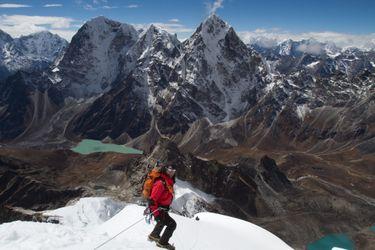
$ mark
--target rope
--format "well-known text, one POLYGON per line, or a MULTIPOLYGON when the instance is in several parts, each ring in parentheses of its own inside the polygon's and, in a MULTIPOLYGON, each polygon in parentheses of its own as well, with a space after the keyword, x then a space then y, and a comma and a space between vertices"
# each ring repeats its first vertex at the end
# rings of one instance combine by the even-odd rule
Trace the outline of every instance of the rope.
MULTIPOLYGON (((144 220, 144 217, 141 218, 141 219, 135 222, 131 225, 126 228, 114 236, 109 239, 98 246, 94 248, 94 250, 98 249, 121 234, 134 226, 143 220, 144 220)), ((159 208, 157 209, 150 214, 154 214, 157 211, 159 210, 159 208)))

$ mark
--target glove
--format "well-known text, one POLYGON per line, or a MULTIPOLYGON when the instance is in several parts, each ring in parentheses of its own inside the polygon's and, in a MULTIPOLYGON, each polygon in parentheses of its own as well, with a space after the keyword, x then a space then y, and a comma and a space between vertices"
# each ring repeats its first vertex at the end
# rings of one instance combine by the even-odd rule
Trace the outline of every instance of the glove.
POLYGON ((149 207, 147 207, 144 211, 143 215, 145 216, 145 220, 147 224, 150 224, 151 222, 152 216, 153 216, 149 207))
POLYGON ((150 208, 148 207, 146 207, 143 213, 144 217, 145 215, 149 215, 151 212, 150 208))

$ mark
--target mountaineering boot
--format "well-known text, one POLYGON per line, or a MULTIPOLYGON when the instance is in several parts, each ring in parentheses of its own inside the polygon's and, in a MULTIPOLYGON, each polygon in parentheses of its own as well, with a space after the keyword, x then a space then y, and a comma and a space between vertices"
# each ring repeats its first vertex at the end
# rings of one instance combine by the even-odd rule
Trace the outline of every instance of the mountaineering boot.
POLYGON ((170 250, 175 250, 175 247, 172 245, 168 243, 164 244, 162 242, 161 244, 159 240, 156 244, 158 247, 163 248, 170 250))
POLYGON ((155 236, 151 234, 148 236, 148 240, 150 241, 154 241, 157 242, 161 239, 160 238, 159 236, 155 236))

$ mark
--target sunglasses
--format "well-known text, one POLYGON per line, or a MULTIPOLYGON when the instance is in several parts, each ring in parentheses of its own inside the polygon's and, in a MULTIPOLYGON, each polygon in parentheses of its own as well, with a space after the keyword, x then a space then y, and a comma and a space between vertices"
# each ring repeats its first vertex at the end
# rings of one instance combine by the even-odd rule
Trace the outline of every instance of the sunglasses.
POLYGON ((167 169, 168 172, 176 172, 176 171, 175 168, 174 170, 172 166, 168 166, 167 169))

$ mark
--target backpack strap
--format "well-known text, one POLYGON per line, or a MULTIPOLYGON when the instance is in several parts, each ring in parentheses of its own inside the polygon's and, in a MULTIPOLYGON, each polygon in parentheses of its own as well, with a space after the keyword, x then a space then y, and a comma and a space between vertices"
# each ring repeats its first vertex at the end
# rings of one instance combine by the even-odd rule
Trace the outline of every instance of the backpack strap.
POLYGON ((167 188, 167 185, 165 179, 161 176, 158 177, 154 179, 154 183, 159 180, 163 183, 164 187, 167 188))
POLYGON ((173 186, 168 185, 163 176, 160 176, 156 178, 155 181, 155 183, 158 179, 159 180, 163 183, 165 189, 169 191, 173 196, 174 194, 173 186))

